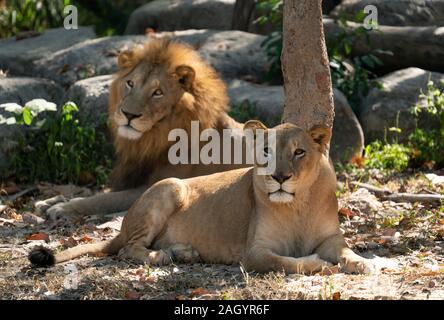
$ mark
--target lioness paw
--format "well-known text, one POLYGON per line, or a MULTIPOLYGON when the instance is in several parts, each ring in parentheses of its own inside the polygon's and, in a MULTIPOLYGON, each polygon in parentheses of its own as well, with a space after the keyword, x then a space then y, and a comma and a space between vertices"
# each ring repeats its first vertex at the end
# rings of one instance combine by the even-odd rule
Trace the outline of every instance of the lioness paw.
POLYGON ((150 265, 161 266, 167 265, 171 263, 172 261, 171 257, 163 250, 160 250, 156 251, 151 251, 148 255, 148 257, 145 262, 150 265))
POLYGON ((341 263, 342 270, 348 273, 367 274, 372 274, 377 273, 377 269, 375 265, 369 260, 364 258, 358 257, 356 258, 346 259, 345 262, 341 263))
POLYGON ((330 267, 333 265, 332 264, 320 258, 321 257, 317 254, 312 254, 312 255, 305 257, 299 259, 303 259, 301 263, 297 266, 297 273, 302 273, 309 274, 314 273, 320 271, 324 268, 330 267))

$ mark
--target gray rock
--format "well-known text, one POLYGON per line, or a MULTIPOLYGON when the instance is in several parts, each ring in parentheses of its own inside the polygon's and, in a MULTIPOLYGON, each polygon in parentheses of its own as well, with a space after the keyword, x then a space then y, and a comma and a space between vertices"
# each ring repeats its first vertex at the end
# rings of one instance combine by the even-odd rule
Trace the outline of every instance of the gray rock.
MULTIPOLYGON (((346 98, 340 91, 335 89, 334 92, 335 116, 330 154, 334 161, 346 162, 350 161, 353 156, 362 154, 364 143, 364 137, 362 129, 346 98)), ((232 108, 235 110, 247 101, 254 108, 253 112, 257 114, 259 118, 268 120, 268 122, 275 124, 280 122, 284 103, 284 91, 282 86, 271 86, 257 85, 239 80, 234 80, 228 84, 228 91, 232 108)))
POLYGON ((94 77, 79 81, 72 85, 65 95, 64 101, 74 101, 79 107, 79 113, 80 119, 96 125, 103 123, 100 118, 108 116, 107 114, 109 87, 113 77, 109 75, 94 77))
MULTIPOLYGON (((196 48, 204 59, 216 68, 223 77, 229 79, 248 76, 260 79, 264 79, 267 69, 267 58, 263 50, 260 46, 265 37, 238 31, 187 30, 186 31, 168 32, 157 34, 158 37, 169 37, 180 40, 191 45, 196 48)), ((147 36, 114 36, 84 41, 69 48, 49 54, 45 57, 35 62, 37 74, 51 79, 67 87, 79 80, 95 76, 113 73, 117 70, 117 55, 123 47, 131 47, 149 40, 147 36)))
POLYGON ((364 148, 364 134, 358 119, 352 109, 343 93, 335 88, 334 91, 335 117, 334 119, 332 140, 330 154, 334 162, 348 162, 355 156, 361 156, 364 148))
MULTIPOLYGON (((11 78, 0 78, 0 104, 9 103, 16 103, 22 105, 31 100, 40 98, 59 104, 63 94, 63 89, 52 81, 44 79, 24 78, 19 78, 13 77, 11 78)), ((24 132, 25 128, 17 125, 12 125, 0 124, 0 177, 3 175, 8 164, 9 153, 16 143, 20 133, 24 132)), ((0 114, 6 117, 10 117, 12 115, 0 109, 0 114)))
MULTIPOLYGON (((418 98, 421 90, 426 91, 428 80, 432 80, 437 86, 444 78, 444 74, 426 71, 418 68, 408 68, 402 70, 396 71, 378 79, 379 82, 383 85, 383 89, 373 88, 359 106, 359 113, 358 117, 361 123, 367 143, 377 139, 381 139, 398 137, 401 142, 416 128, 416 119, 411 112, 411 108, 418 103, 424 107, 425 101, 418 98), (389 132, 388 128, 399 126, 402 130, 399 135, 389 132)), ((421 113, 418 124, 428 126, 432 125, 430 120, 425 113, 421 113)))
POLYGON ((344 14, 347 18, 351 18, 355 15, 367 5, 375 5, 378 10, 378 23, 382 25, 401 26, 444 26, 444 0, 359 0, 343 0, 330 14, 331 16, 338 17, 344 14))
POLYGON ((4 40, 0 40, 0 69, 8 70, 11 75, 20 76, 29 76, 33 75, 34 69, 34 62, 55 52, 68 48, 75 44, 96 37, 93 29, 89 27, 81 27, 77 30, 65 30, 64 28, 52 29, 45 31, 39 36, 17 41, 15 38, 9 38, 4 40))
POLYGON ((151 28, 157 31, 171 31, 193 29, 203 29, 230 30, 235 0, 155 0, 139 8, 132 13, 129 19, 125 34, 144 34, 147 28, 151 28))
POLYGON ((68 87, 76 81, 100 75, 105 75, 117 71, 117 56, 120 50, 125 47, 131 47, 137 44, 142 43, 147 40, 145 36, 116 36, 112 37, 106 37, 95 39, 90 39, 74 45, 67 49, 53 52, 40 59, 35 62, 35 69, 37 74, 49 78, 66 87, 68 87))

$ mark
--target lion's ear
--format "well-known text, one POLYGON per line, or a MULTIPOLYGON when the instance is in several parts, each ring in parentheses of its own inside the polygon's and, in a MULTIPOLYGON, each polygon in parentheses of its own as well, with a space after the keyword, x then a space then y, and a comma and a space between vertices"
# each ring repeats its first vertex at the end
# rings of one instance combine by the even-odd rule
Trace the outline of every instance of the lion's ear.
POLYGON ((120 69, 125 69, 130 67, 133 65, 134 55, 134 51, 130 50, 125 50, 120 53, 118 57, 118 65, 120 69))
POLYGON ((325 151, 327 145, 330 141, 332 133, 332 131, 330 127, 320 125, 316 125, 311 128, 308 132, 309 136, 310 135, 314 142, 320 146, 320 151, 323 152, 325 151))
POLYGON ((195 79, 195 72, 193 68, 185 65, 181 65, 176 68, 175 73, 178 80, 180 84, 184 89, 184 90, 188 91, 190 90, 195 79))
POLYGON ((266 130, 268 129, 261 121, 257 120, 248 120, 244 125, 243 129, 244 131, 248 130, 252 130, 254 135, 256 135, 256 130, 260 129, 262 130, 266 130))

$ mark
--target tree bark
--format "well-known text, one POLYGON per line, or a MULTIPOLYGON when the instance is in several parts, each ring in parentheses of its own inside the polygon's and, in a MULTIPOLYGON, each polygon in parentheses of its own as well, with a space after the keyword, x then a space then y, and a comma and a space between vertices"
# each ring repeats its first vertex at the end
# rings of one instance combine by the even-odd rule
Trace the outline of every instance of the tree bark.
POLYGON ((326 125, 332 128, 334 116, 333 94, 329 64, 323 29, 322 16, 322 0, 284 0, 283 39, 282 67, 284 79, 285 99, 283 121, 293 123, 306 130, 315 125, 326 125))

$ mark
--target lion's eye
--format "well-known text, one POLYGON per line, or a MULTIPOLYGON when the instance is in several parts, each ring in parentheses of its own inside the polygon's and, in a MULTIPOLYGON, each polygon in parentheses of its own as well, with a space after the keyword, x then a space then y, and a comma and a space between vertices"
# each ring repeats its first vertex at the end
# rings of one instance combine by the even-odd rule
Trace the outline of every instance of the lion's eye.
POLYGON ((154 91, 153 96, 154 97, 159 98, 163 96, 163 93, 161 89, 158 89, 154 91))
POLYGON ((130 89, 134 87, 134 82, 132 80, 128 80, 127 82, 126 80, 126 84, 127 88, 128 88, 130 89))
POLYGON ((296 149, 294 153, 294 155, 296 158, 300 158, 304 156, 305 155, 305 151, 301 149, 296 149))

